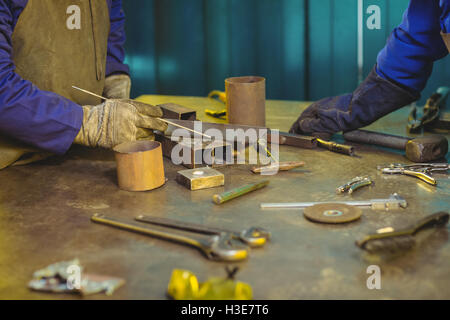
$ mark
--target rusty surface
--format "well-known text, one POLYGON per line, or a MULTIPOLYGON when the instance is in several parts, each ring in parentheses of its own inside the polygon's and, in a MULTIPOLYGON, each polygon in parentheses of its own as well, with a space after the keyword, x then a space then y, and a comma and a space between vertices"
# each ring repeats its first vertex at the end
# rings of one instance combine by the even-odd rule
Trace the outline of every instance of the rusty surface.
POLYGON ((252 76, 246 76, 242 77, 236 77, 225 79, 226 99, 227 111, 229 123, 234 124, 239 124, 253 126, 259 126, 264 127, 266 123, 265 105, 266 103, 266 82, 265 78, 252 76))
MULTIPOLYGON (((198 251, 176 244, 92 223, 89 218, 96 213, 132 218, 142 214, 216 226, 234 230, 257 225, 272 232, 272 239, 265 247, 252 250, 248 261, 239 264, 238 279, 252 285, 255 299, 313 299, 318 298, 351 299, 450 299, 450 249, 448 229, 442 229, 430 235, 424 243, 405 255, 383 261, 378 256, 367 256, 354 242, 384 226, 404 227, 434 212, 450 210, 450 178, 445 175, 436 175, 438 186, 433 187, 411 177, 384 175, 377 172, 377 164, 408 162, 402 152, 354 144, 359 157, 350 157, 323 150, 311 150, 280 146, 281 161, 305 161, 307 166, 266 178, 251 173, 250 166, 230 166, 217 169, 226 175, 226 186, 192 192, 176 182, 176 173, 184 168, 164 159, 165 173, 169 181, 162 187, 149 192, 136 193, 120 190, 117 185, 116 166, 113 152, 75 147, 66 156, 53 158, 39 164, 9 168, 0 172, 0 298, 47 299, 80 299, 72 295, 45 294, 31 291, 26 287, 34 271, 56 262, 79 258, 87 273, 104 274, 125 279, 127 283, 114 293, 111 299, 164 299, 172 270, 176 268, 191 270, 203 281, 210 277, 223 276, 225 264, 205 260, 198 251), (346 198, 358 200, 387 197, 391 192, 398 192, 408 200, 409 206, 406 210, 383 212, 364 210, 361 219, 353 223, 336 226, 317 224, 306 220, 299 210, 276 211, 259 209, 260 202, 321 201, 337 201, 346 198), (263 179, 271 179, 268 187, 220 206, 211 201, 213 194, 263 179), (335 187, 358 175, 369 175, 375 180, 375 185, 360 190, 352 196, 335 194, 335 187), (369 265, 380 265, 382 273, 381 290, 369 290, 366 286, 369 265)), ((267 126, 286 131, 308 103, 267 101, 267 126)), ((204 108, 220 110, 223 104, 207 98, 147 96, 140 99, 155 104, 171 102, 195 108, 202 120, 214 121, 203 113, 204 108)), ((402 109, 373 125, 370 129, 406 136, 407 109, 402 109)), ((103 295, 93 295, 87 299, 104 299, 103 295)))
POLYGON ((194 110, 178 104, 171 103, 167 103, 165 104, 157 105, 162 109, 163 113, 163 114, 162 118, 168 119, 189 120, 196 120, 196 111, 194 110))
POLYGON ((162 186, 165 182, 163 158, 161 144, 156 141, 136 141, 134 142, 127 142, 119 145, 114 148, 116 161, 118 185, 122 189, 128 191, 148 191, 162 186))

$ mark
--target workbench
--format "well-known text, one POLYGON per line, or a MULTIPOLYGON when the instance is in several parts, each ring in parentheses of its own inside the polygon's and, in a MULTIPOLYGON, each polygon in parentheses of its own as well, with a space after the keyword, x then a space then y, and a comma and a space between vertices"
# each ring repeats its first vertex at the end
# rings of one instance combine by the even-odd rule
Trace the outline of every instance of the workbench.
MULTIPOLYGON (((84 299, 166 299, 167 287, 173 268, 193 271, 202 282, 213 276, 226 276, 225 263, 209 261, 197 249, 93 223, 89 219, 96 213, 133 218, 141 213, 238 230, 252 226, 259 226, 272 231, 272 239, 264 248, 253 249, 247 262, 235 263, 240 269, 236 279, 251 284, 256 299, 450 299, 450 247, 447 228, 435 232, 425 244, 395 259, 383 260, 363 254, 354 241, 382 227, 404 227, 420 218, 439 211, 450 211, 450 178, 446 175, 436 175, 440 185, 432 187, 412 177, 380 175, 376 168, 379 164, 408 162, 401 152, 354 144, 358 157, 351 157, 322 150, 310 150, 280 146, 281 161, 306 161, 306 167, 268 177, 251 174, 249 165, 237 165, 218 168, 226 177, 224 187, 192 192, 175 182, 176 172, 186 168, 173 165, 169 159, 164 159, 165 172, 168 182, 161 188, 148 192, 129 192, 118 189, 114 156, 112 152, 74 146, 65 156, 52 158, 32 165, 13 167, 0 171, 0 299, 80 299, 78 295, 31 292, 26 286, 35 271, 53 263, 78 258, 87 272, 114 276, 126 279, 126 284, 109 297, 99 294, 84 299), (330 201, 351 198, 356 200, 385 198, 395 191, 408 200, 408 208, 389 212, 366 210, 359 221, 342 225, 324 225, 307 221, 300 210, 260 210, 260 202, 330 201), (270 186, 220 206, 212 202, 212 195, 251 182, 255 182, 270 178, 270 186), (352 196, 336 195, 335 188, 362 173, 375 178, 375 186, 360 189, 352 196), (366 270, 371 264, 381 267, 381 290, 368 290, 366 283, 370 275, 366 270)), ((287 131, 292 123, 309 104, 305 102, 267 101, 267 126, 287 131)), ((221 102, 205 98, 151 95, 139 99, 154 104, 173 102, 195 109, 200 120, 213 122, 214 118, 204 115, 204 108, 219 110, 225 108, 221 102)), ((406 136, 407 108, 403 108, 372 125, 368 129, 406 136)))

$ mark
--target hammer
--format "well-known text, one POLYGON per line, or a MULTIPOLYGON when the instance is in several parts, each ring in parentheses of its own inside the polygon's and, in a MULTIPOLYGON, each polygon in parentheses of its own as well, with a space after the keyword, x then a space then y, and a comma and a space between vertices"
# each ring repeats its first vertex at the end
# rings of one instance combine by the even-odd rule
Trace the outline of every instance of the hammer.
POLYGON ((406 156, 410 161, 418 163, 437 160, 445 157, 448 151, 448 142, 445 136, 437 135, 433 135, 417 138, 410 138, 363 130, 356 130, 344 133, 344 138, 348 141, 359 143, 375 145, 406 151, 406 156))

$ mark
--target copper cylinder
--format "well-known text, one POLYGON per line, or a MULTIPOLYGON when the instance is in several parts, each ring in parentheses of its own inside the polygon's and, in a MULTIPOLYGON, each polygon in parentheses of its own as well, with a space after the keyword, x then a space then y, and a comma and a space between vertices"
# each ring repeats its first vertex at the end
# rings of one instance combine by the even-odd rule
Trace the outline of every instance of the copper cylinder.
POLYGON ((161 186, 165 183, 165 179, 161 143, 153 141, 137 141, 124 143, 119 145, 114 148, 117 167, 118 184, 121 189, 129 191, 145 191, 152 190, 161 186))
POLYGON ((253 76, 247 76, 243 77, 239 77, 229 78, 225 80, 226 95, 228 118, 229 124, 237 124, 253 126, 265 127, 266 118, 265 115, 265 105, 266 97, 265 78, 253 76))

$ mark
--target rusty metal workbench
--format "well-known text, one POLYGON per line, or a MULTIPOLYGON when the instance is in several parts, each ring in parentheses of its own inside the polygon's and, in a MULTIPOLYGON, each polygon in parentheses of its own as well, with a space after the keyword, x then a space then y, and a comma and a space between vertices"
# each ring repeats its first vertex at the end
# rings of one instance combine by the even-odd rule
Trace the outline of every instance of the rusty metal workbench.
MULTIPOLYGON (((245 226, 261 226, 272 231, 273 239, 265 248, 252 250, 249 260, 240 264, 238 279, 252 285, 255 299, 406 299, 411 298, 450 299, 450 247, 447 228, 435 233, 426 244, 394 260, 381 260, 363 255, 353 242, 367 233, 386 226, 402 226, 431 213, 450 209, 450 179, 444 175, 438 176, 439 186, 434 188, 412 178, 400 176, 382 176, 376 172, 376 164, 407 161, 400 152, 357 146, 359 157, 352 158, 330 152, 281 147, 281 160, 306 160, 306 167, 270 177, 271 184, 265 189, 221 206, 214 205, 211 200, 213 194, 262 178, 251 173, 248 166, 232 166, 220 169, 226 176, 225 188, 191 192, 174 182, 177 171, 183 169, 172 164, 168 159, 164 160, 168 183, 160 189, 142 193, 132 193, 119 190, 116 180, 114 159, 111 152, 74 147, 66 156, 27 166, 9 168, 0 172, 0 299, 69 299, 77 296, 35 293, 26 288, 33 271, 55 262, 78 258, 89 272, 112 275, 126 279, 126 284, 113 295, 111 299, 163 299, 172 270, 178 268, 192 270, 203 282, 207 277, 225 275, 224 264, 207 260, 195 249, 91 223, 90 218, 95 212, 129 217, 148 214, 240 230, 245 226), (394 191, 402 195, 410 202, 407 210, 388 212, 365 211, 361 220, 347 225, 333 226, 315 224, 304 219, 301 211, 263 211, 258 207, 261 202, 313 201, 336 200, 342 197, 335 194, 335 187, 364 172, 375 178, 376 186, 358 191, 353 197, 357 199, 385 198, 394 191), (382 271, 382 290, 367 290, 367 266, 378 264, 382 271)), ((267 105, 268 126, 286 130, 308 103, 269 101, 267 105)), ((201 110, 223 108, 218 101, 202 98, 145 96, 140 99, 156 104, 167 102, 179 103, 197 109, 200 120, 211 121, 201 110)), ((370 128, 391 133, 405 134, 406 108, 377 122, 370 128)), ((90 299, 103 299, 104 295, 94 295, 90 299)))

